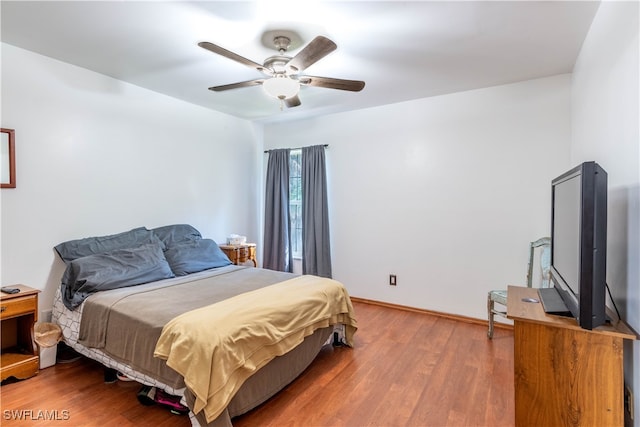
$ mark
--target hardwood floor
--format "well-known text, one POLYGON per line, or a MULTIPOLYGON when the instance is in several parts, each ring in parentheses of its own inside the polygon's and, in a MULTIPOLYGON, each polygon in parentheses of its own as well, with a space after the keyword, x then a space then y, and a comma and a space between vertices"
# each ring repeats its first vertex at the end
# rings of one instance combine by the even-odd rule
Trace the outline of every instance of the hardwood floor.
MULTIPOLYGON (((354 349, 325 347, 311 366, 295 381, 265 404, 234 420, 234 427, 278 426, 514 426, 513 375, 513 334, 511 330, 497 328, 493 340, 487 340, 485 326, 419 313, 354 302, 359 325, 354 349)), ((0 392, 3 426, 190 426, 189 417, 173 415, 158 406, 142 406, 136 399, 139 384, 123 382, 104 384, 101 365, 86 359, 70 364, 59 364, 41 371, 37 376, 27 380, 3 385, 0 392), (32 419, 15 420, 17 413, 32 419), (47 421, 42 418, 53 418, 58 420, 47 421)))

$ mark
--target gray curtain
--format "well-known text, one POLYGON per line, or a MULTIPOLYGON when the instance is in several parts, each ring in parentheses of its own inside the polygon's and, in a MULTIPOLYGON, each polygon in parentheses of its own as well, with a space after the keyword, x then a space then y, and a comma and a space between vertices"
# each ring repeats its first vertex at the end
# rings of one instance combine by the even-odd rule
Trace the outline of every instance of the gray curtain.
POLYGON ((264 245, 263 264, 264 268, 281 271, 292 272, 291 235, 289 213, 289 149, 278 149, 269 151, 269 158, 267 166, 265 201, 264 245))
POLYGON ((330 249, 329 221, 328 212, 325 155, 324 146, 319 145, 302 148, 302 164, 302 262, 303 274, 311 274, 328 278, 332 277, 330 249))

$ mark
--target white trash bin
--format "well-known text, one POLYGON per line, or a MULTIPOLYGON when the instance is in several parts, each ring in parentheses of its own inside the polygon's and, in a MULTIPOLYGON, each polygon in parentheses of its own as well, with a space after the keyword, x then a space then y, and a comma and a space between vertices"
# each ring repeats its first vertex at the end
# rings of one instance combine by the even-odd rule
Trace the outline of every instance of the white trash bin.
POLYGON ((39 368, 42 369, 52 366, 56 364, 57 350, 57 343, 61 340, 62 334, 61 328, 57 325, 53 323, 43 322, 39 322, 34 325, 34 338, 39 348, 39 368))

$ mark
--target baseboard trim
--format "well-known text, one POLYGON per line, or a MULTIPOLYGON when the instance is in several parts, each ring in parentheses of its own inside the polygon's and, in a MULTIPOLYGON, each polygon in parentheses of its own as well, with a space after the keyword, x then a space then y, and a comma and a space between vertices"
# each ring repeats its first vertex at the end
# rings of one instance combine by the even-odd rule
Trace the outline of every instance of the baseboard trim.
MULTIPOLYGON (((351 296, 351 301, 362 303, 406 311, 426 314, 448 319, 474 324, 482 325, 488 327, 488 320, 481 319, 465 316, 447 313, 437 311, 406 306, 392 303, 384 302, 351 296)), ((513 330, 513 325, 498 322, 494 322, 494 327, 497 328, 513 330)))

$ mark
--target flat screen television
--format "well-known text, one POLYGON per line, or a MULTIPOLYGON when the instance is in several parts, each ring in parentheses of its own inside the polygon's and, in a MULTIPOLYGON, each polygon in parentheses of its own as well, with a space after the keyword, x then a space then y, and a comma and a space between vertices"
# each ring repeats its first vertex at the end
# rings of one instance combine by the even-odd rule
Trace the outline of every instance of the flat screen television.
POLYGON ((552 181, 551 263, 551 278, 553 286, 571 314, 582 328, 590 330, 605 323, 606 282, 607 208, 607 172, 595 162, 585 162, 561 175, 552 181))

